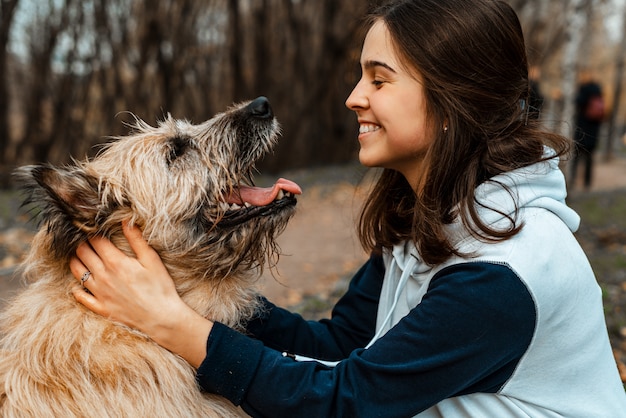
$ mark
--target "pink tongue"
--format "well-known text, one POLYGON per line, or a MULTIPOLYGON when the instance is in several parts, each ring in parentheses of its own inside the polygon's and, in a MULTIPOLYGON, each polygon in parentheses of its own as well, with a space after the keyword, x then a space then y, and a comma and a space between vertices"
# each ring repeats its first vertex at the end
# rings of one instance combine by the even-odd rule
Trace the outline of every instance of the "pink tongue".
POLYGON ((277 180, 275 184, 271 187, 264 188, 243 186, 226 197, 226 202, 229 203, 243 204, 245 202, 255 206, 264 206, 269 204, 275 200, 280 190, 298 195, 302 193, 301 188, 296 183, 282 178, 277 180))

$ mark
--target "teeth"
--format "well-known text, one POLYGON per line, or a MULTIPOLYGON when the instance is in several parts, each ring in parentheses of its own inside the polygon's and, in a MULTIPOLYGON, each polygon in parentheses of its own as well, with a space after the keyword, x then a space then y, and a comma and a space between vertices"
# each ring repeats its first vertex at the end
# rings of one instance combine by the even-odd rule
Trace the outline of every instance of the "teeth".
POLYGON ((364 124, 359 126, 359 133, 366 133, 375 131, 380 129, 380 126, 371 124, 364 124))
MULTIPOLYGON (((246 201, 241 206, 240 204, 232 203, 220 202, 220 210, 224 212, 236 210, 240 210, 244 208, 250 208, 254 206, 246 201)), ((296 196, 293 193, 284 191, 285 190, 279 190, 275 199, 275 201, 279 200, 285 197, 292 197, 296 196)))
MULTIPOLYGON (((229 211, 242 209, 242 206, 238 204, 234 203, 229 204, 229 203, 224 202, 220 202, 220 210, 224 212, 229 211)), ((248 207, 252 206, 250 204, 246 202, 244 207, 248 207)))

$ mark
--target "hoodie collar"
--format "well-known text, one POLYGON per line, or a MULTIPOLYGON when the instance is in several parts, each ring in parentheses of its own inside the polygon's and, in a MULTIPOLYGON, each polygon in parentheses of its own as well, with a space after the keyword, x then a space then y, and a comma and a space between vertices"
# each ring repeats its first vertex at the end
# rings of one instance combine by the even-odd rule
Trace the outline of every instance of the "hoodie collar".
MULTIPOLYGON (((544 156, 552 158, 532 165, 497 175, 480 185, 476 190, 475 196, 477 204, 478 215, 484 223, 493 227, 505 229, 511 227, 511 219, 515 220, 516 210, 522 210, 528 208, 540 208, 550 211, 562 220, 573 233, 579 228, 580 218, 576 212, 567 206, 565 199, 567 194, 565 179, 559 167, 559 160, 551 149, 546 148, 544 156)), ((468 237, 470 233, 458 217, 448 228, 448 232, 455 243, 468 237)))

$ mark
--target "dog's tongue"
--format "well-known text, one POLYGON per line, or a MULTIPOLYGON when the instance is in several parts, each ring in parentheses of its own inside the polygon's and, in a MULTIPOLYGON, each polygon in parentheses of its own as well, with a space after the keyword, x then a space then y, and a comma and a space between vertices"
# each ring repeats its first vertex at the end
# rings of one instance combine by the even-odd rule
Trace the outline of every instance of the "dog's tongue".
POLYGON ((275 200, 280 190, 298 195, 302 193, 301 188, 294 182, 280 177, 273 186, 264 188, 258 187, 241 186, 237 191, 226 197, 226 202, 229 203, 243 204, 245 202, 255 206, 264 206, 269 204, 275 200))

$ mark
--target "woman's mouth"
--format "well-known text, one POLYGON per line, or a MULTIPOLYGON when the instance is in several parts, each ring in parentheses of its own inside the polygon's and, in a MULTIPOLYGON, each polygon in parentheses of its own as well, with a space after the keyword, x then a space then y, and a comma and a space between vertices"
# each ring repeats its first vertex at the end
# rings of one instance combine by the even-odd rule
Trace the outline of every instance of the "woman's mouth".
POLYGON ((359 132, 360 134, 372 132, 376 131, 380 129, 380 127, 379 125, 369 124, 360 124, 359 128, 359 132))

